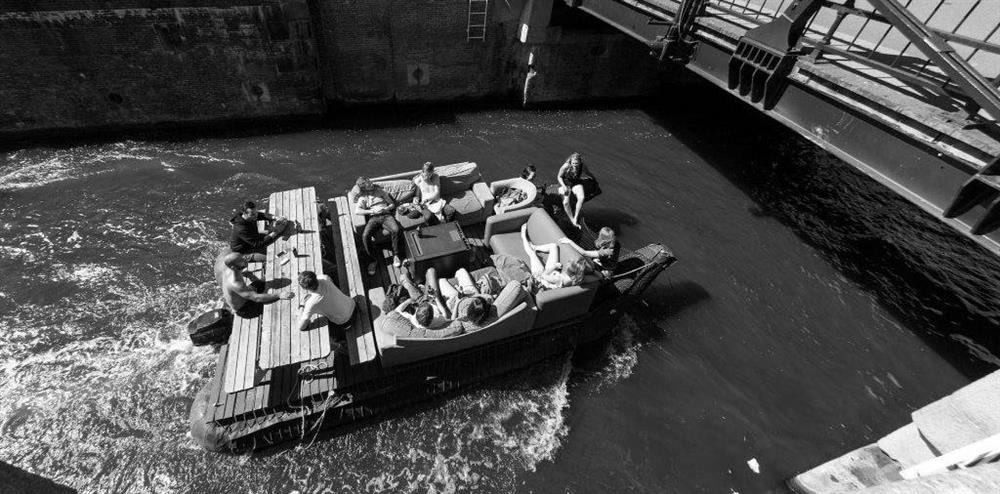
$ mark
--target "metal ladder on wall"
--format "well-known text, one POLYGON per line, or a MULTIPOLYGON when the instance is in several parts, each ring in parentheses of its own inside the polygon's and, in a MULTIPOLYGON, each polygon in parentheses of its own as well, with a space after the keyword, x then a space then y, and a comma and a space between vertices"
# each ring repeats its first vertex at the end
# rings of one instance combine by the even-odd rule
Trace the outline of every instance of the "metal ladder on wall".
POLYGON ((468 10, 467 33, 467 41, 478 40, 485 40, 487 17, 489 6, 489 0, 469 0, 468 10))

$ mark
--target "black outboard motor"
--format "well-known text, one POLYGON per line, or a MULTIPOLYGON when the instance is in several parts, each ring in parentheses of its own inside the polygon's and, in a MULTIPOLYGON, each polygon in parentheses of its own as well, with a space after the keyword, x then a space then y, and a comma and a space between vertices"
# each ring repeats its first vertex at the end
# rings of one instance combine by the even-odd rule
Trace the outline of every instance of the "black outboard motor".
POLYGON ((202 346, 212 344, 221 344, 227 342, 231 332, 233 319, 232 313, 228 310, 223 308, 210 310, 196 317, 189 322, 188 329, 189 336, 195 346, 202 346))

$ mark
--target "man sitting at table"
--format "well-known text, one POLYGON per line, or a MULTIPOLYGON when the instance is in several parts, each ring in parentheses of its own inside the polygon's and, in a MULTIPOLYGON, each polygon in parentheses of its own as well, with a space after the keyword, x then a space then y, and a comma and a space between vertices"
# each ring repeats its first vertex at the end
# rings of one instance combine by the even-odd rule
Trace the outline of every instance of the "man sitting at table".
POLYGON ((355 310, 355 304, 354 300, 342 292, 327 275, 318 275, 312 271, 302 271, 298 277, 299 286, 306 290, 307 294, 301 310, 298 327, 301 332, 309 329, 312 313, 325 317, 331 324, 342 327, 351 320, 355 310))
POLYGON ((263 311, 263 306, 280 300, 290 300, 294 295, 290 292, 282 292, 278 294, 262 293, 265 287, 265 283, 248 271, 244 271, 248 265, 247 261, 240 254, 233 252, 226 252, 217 257, 214 267, 215 277, 221 288, 223 300, 228 308, 235 314, 245 318, 259 317, 263 311), (248 286, 244 278, 250 279, 252 285, 248 286))
POLYGON ((363 244, 365 252, 369 259, 368 274, 373 276, 376 271, 377 250, 374 244, 373 235, 379 228, 383 229, 389 234, 391 241, 391 249, 394 255, 393 260, 394 266, 398 267, 402 264, 399 255, 400 251, 401 229, 393 214, 396 204, 394 199, 383 189, 370 181, 367 177, 361 176, 357 180, 351 195, 355 196, 356 205, 355 212, 367 216, 367 221, 363 233, 363 244))
POLYGON ((242 210, 231 219, 232 227, 230 242, 230 249, 234 252, 244 255, 247 262, 264 262, 266 258, 266 247, 278 239, 278 232, 273 230, 264 235, 258 231, 257 220, 273 222, 277 219, 268 213, 260 212, 256 209, 256 204, 252 201, 248 201, 243 204, 242 210))

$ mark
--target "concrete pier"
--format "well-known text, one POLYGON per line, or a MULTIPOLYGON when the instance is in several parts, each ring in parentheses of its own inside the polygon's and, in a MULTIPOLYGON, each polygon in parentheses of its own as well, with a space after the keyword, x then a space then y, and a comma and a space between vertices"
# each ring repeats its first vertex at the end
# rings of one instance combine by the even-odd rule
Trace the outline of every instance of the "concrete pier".
POLYGON ((991 449, 972 453, 956 461, 955 467, 941 472, 906 480, 931 461, 946 455, 962 457, 969 446, 1000 435, 1000 372, 999 370, 955 392, 912 413, 913 422, 882 438, 876 443, 867 445, 789 479, 789 486, 800 494, 830 494, 850 492, 887 494, 892 493, 1000 493, 1000 463, 994 462, 999 454, 991 449), (963 468, 966 463, 974 466, 963 468))

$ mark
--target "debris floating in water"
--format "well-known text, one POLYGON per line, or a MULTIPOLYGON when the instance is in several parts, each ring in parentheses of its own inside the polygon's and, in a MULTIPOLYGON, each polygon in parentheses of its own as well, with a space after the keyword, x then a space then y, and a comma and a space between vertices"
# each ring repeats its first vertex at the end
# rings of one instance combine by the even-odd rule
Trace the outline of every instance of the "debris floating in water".
POLYGON ((760 467, 758 462, 756 458, 752 458, 746 462, 748 466, 754 473, 759 474, 760 472, 760 467))

